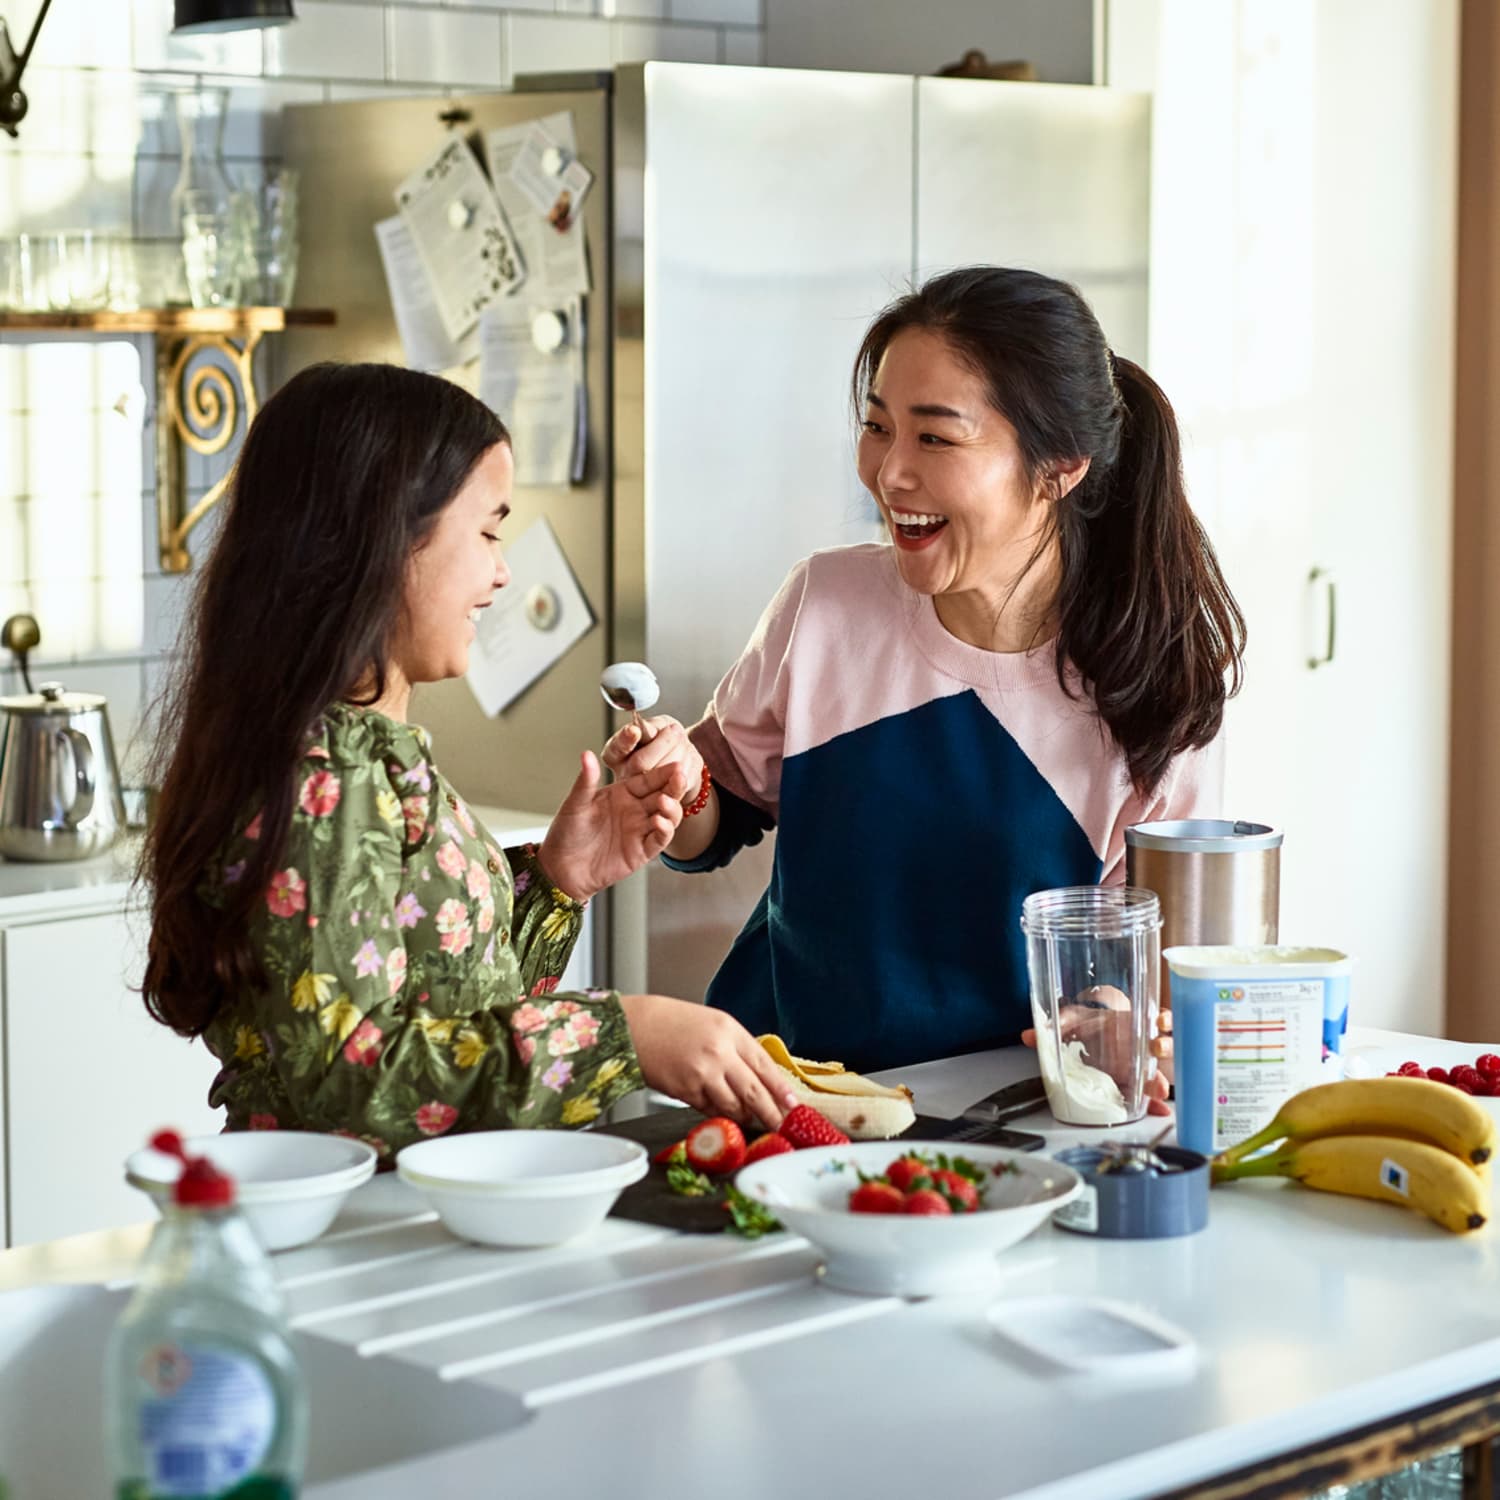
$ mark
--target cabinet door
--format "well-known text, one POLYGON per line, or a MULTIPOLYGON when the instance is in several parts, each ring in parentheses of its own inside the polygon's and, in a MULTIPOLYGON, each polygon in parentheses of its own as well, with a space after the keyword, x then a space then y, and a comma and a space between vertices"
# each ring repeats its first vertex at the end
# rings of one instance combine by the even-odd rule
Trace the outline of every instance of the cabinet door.
POLYGON ((209 1109, 205 1098, 218 1065, 200 1042, 187 1042, 151 1019, 131 986, 142 972, 145 914, 119 912, 11 927, 4 935, 6 1149, 9 1191, 8 1244, 15 1245, 136 1222, 152 1216, 148 1200, 124 1182, 122 1162, 154 1129, 172 1125, 187 1134, 216 1132, 222 1126, 221 1112, 209 1109))

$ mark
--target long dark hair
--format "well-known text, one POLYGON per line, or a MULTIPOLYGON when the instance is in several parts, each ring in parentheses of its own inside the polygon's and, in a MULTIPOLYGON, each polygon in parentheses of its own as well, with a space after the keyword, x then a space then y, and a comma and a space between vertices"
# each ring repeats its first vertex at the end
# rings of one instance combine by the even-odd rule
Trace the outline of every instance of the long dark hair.
POLYGON ((183 1034, 199 1034, 233 994, 264 979, 248 938, 249 917, 282 857, 293 811, 295 771, 307 735, 326 706, 359 691, 372 703, 386 690, 390 669, 388 646, 401 616, 408 563, 484 453, 509 437, 501 421, 482 403, 447 380, 385 364, 322 364, 299 373, 265 404, 245 438, 225 500, 221 529, 197 587, 182 640, 183 668, 161 703, 156 752, 161 797, 144 845, 140 873, 151 892, 153 921, 143 993, 150 1014, 183 1034), (259 808, 262 826, 239 879, 212 905, 201 897, 202 883, 234 834, 259 808))
POLYGON ((1054 503, 1032 566, 1058 541, 1061 573, 1056 599, 1059 680, 1068 691, 1068 664, 1077 669, 1098 713, 1123 751, 1132 781, 1143 794, 1155 788, 1177 753, 1209 744, 1221 727, 1225 698, 1240 688, 1246 625, 1208 539, 1186 499, 1177 422, 1166 396, 1141 366, 1111 352, 1096 317, 1074 287, 1036 272, 976 265, 939 275, 887 307, 870 326, 856 358, 851 389, 858 421, 883 355, 897 334, 912 327, 937 333, 987 384, 990 403, 1014 425, 1030 480, 1037 484, 1056 464, 1086 458, 1091 462, 1084 479, 1054 503))

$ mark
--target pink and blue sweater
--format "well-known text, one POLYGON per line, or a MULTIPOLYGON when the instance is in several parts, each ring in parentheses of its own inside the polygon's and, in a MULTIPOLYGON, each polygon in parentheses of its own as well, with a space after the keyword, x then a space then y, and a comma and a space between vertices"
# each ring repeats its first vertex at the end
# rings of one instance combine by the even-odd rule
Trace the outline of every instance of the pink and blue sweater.
POLYGON ((1034 890, 1124 880, 1124 831, 1132 822, 1208 815, 1205 782, 1216 783, 1211 751, 1180 755, 1150 797, 1133 790, 1119 749, 1073 677, 1074 699, 1059 686, 1052 648, 1005 655, 967 645, 945 631, 930 601, 902 583, 889 545, 873 543, 818 552, 794 568, 691 734, 720 790, 721 823, 714 842, 696 860, 667 862, 688 872, 718 868, 773 826, 777 834, 771 882, 709 987, 708 998, 756 1032, 776 1031, 798 1056, 836 1058, 861 1072, 1012 1043, 1030 1020, 1020 902, 1034 890))

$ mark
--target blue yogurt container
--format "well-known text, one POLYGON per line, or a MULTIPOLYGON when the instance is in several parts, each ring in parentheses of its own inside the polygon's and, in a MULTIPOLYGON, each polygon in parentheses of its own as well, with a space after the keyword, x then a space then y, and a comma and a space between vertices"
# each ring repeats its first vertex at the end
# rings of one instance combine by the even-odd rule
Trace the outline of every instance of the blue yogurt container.
POLYGON ((1285 946, 1232 947, 1174 946, 1162 953, 1169 970, 1173 1024, 1178 1141, 1190 1150, 1212 1155, 1263 1129, 1288 1098, 1306 1088, 1343 1076, 1342 1047, 1347 1024, 1351 960, 1339 950, 1285 946))

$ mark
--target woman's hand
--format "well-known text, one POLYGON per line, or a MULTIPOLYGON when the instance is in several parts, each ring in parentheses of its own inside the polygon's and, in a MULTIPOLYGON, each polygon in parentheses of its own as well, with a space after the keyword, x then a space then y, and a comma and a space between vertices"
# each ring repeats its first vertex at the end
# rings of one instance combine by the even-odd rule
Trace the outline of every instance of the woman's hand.
POLYGON ((709 1115, 725 1115, 744 1123, 758 1122, 770 1131, 778 1127, 786 1110, 797 1102, 782 1072, 746 1029, 724 1011, 655 994, 622 996, 622 1004, 646 1084, 709 1115))
POLYGON ((669 787, 669 793, 682 802, 691 801, 700 791, 704 762, 682 724, 669 716, 642 718, 639 728, 633 722, 624 726, 606 743, 602 757, 604 765, 617 776, 636 774, 654 769, 669 762, 679 767, 680 774, 669 787))
POLYGON ((681 799, 672 791, 680 770, 669 764, 602 785, 600 763, 591 751, 582 753, 582 771, 554 817, 537 856, 552 883, 575 900, 584 901, 637 870, 665 848, 682 819, 681 799))
MULTIPOLYGON (((1082 1042, 1091 1063, 1111 1072, 1110 1059, 1131 1057, 1134 1046, 1133 1030, 1135 1022, 1127 999, 1111 986, 1101 986, 1095 993, 1102 997, 1087 1005, 1064 1003, 1059 1010, 1060 1037, 1063 1042, 1075 1040, 1082 1042), (1111 1004, 1115 995, 1120 1001, 1111 1004)), ((1144 1084, 1148 1114, 1168 1115, 1172 1112, 1166 1100, 1174 1076, 1171 1010, 1161 1009, 1157 1017, 1157 1034, 1149 1043, 1151 1056, 1157 1060, 1157 1067, 1144 1084)), ((1037 1045, 1035 1029, 1026 1029, 1020 1034, 1023 1044, 1033 1048, 1037 1045)))

